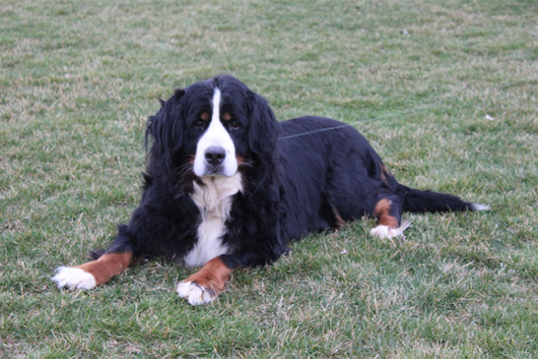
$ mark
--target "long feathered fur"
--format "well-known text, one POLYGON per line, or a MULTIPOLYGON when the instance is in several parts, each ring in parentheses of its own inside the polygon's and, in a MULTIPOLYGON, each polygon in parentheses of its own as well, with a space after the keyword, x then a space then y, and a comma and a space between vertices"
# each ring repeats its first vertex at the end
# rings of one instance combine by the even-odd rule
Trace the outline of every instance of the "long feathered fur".
MULTIPOLYGON (((213 95, 217 88, 222 95, 222 112, 235 121, 236 130, 227 129, 227 134, 233 141, 241 184, 230 199, 230 206, 222 233, 217 233, 210 243, 221 243, 228 250, 217 258, 229 269, 269 264, 287 251, 288 242, 308 234, 332 229, 364 216, 377 216, 379 226, 399 233, 406 227, 401 219, 402 211, 421 212, 483 210, 489 207, 463 201, 452 195, 414 189, 401 185, 387 169, 379 156, 362 135, 352 127, 330 119, 310 116, 279 122, 265 99, 231 76, 218 76, 212 79, 196 83, 182 90, 177 90, 167 101, 162 101, 160 110, 148 119, 145 140, 147 162, 141 199, 128 224, 119 226, 118 235, 107 250, 93 253, 96 259, 105 254, 128 253, 135 260, 155 256, 165 257, 183 263, 186 257, 199 243, 199 228, 206 219, 201 214, 206 210, 193 202, 194 188, 205 188, 204 179, 196 176, 193 167, 198 142, 203 135, 201 118, 210 118, 213 95)), ((226 119, 218 119, 224 128, 226 119)))

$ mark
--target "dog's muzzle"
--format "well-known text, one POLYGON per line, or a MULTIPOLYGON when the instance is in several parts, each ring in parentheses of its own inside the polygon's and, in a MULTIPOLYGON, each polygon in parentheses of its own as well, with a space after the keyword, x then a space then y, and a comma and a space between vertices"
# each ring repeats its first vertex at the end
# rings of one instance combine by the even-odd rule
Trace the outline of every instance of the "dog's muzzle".
POLYGON ((212 146, 207 148, 204 154, 205 169, 206 175, 224 175, 224 169, 222 165, 226 158, 226 153, 225 149, 219 146, 212 146))

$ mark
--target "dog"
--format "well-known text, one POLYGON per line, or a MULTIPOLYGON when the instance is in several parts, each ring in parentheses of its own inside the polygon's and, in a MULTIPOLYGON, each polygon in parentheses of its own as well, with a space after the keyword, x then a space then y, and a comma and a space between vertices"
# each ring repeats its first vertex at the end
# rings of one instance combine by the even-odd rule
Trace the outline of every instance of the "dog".
POLYGON ((141 200, 127 225, 118 225, 118 235, 107 250, 92 253, 93 261, 74 267, 60 266, 53 278, 59 288, 90 289, 105 283, 122 272, 131 264, 150 257, 165 257, 188 267, 201 267, 199 271, 179 283, 175 290, 192 305, 211 303, 222 292, 234 269, 268 265, 287 252, 287 243, 312 233, 336 229, 365 215, 377 218, 377 226, 370 231, 375 237, 388 238, 400 236, 409 224, 401 219, 403 211, 417 213, 428 212, 489 210, 487 206, 466 202, 452 195, 409 188, 399 183, 364 137, 351 126, 331 119, 309 116, 278 122, 265 99, 252 91, 238 79, 228 75, 221 75, 176 91, 148 121, 146 133, 147 166, 143 178, 143 191, 141 200))

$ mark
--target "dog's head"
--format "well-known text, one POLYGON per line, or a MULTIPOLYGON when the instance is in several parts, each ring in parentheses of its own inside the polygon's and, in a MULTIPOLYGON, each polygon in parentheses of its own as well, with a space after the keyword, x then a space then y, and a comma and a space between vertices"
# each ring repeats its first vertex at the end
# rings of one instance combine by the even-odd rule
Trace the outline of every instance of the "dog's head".
POLYGON ((148 120, 146 139, 154 138, 150 153, 150 161, 164 163, 169 170, 189 168, 197 177, 212 176, 232 177, 242 165, 253 165, 272 155, 278 136, 278 124, 271 109, 263 98, 253 92, 239 80, 231 76, 219 76, 212 79, 193 84, 183 90, 177 90, 174 96, 167 100, 157 114, 148 120))

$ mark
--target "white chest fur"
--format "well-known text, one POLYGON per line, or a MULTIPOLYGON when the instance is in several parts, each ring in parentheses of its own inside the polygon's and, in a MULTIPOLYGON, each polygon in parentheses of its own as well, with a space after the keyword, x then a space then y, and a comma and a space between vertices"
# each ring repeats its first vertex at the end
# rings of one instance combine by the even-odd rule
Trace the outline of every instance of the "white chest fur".
POLYGON ((202 177, 203 186, 194 181, 194 191, 191 197, 199 209, 202 219, 197 232, 198 236, 198 240, 193 249, 185 256, 184 260, 185 266, 201 266, 219 255, 228 253, 228 248, 222 244, 221 239, 226 231, 225 223, 229 219, 232 202, 232 196, 243 190, 241 174, 237 173, 230 177, 202 177))

